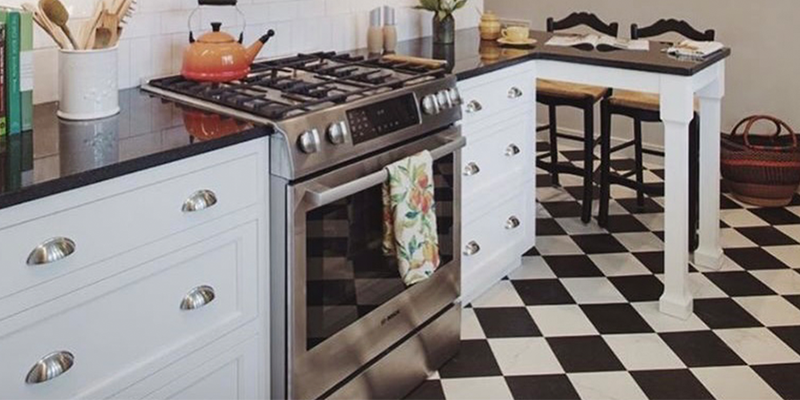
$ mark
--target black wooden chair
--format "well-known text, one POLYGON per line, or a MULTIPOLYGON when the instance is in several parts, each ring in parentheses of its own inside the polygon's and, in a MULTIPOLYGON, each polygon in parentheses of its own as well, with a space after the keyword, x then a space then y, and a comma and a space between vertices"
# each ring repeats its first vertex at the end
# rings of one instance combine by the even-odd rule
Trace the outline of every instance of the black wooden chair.
MULTIPOLYGON (((644 182, 643 155, 648 154, 663 157, 663 152, 644 149, 642 141, 642 122, 660 122, 660 98, 658 94, 644 93, 622 90, 614 90, 612 94, 601 102, 601 194, 598 221, 601 226, 608 226, 608 212, 611 184, 618 184, 636 190, 638 207, 643 207, 645 202, 644 194, 655 195, 663 195, 664 191, 663 185, 649 185, 644 182), (627 116, 633 120, 634 134, 633 140, 611 147, 612 115, 627 116), (635 169, 622 174, 611 174, 610 158, 611 154, 634 146, 635 169), (635 180, 629 179, 635 175, 635 180)), ((699 117, 696 104, 694 118, 690 125, 690 197, 690 248, 696 249, 698 240, 696 235, 698 223, 699 193, 699 117)), ((713 41, 715 37, 715 30, 700 32, 684 21, 662 19, 649 27, 639 28, 635 23, 631 27, 631 39, 651 38, 672 33, 697 41, 713 41)))
MULTIPOLYGON (((585 224, 591 221, 594 190, 594 148, 599 142, 594 135, 594 106, 610 93, 610 89, 601 87, 539 79, 537 83, 537 102, 548 106, 549 121, 547 125, 538 128, 537 131, 549 131, 549 152, 537 157, 537 166, 551 173, 553 185, 560 185, 559 173, 568 173, 583 177, 583 202, 582 219, 585 224), (558 132, 556 109, 561 106, 572 107, 583 111, 584 121, 584 129, 583 136, 558 132), (584 143, 584 164, 583 169, 569 165, 559 165, 558 160, 558 138, 560 138, 584 143)), ((571 14, 560 22, 548 17, 547 30, 552 33, 578 27, 587 27, 600 33, 617 37, 619 24, 615 23, 607 24, 591 13, 582 12, 571 14)))

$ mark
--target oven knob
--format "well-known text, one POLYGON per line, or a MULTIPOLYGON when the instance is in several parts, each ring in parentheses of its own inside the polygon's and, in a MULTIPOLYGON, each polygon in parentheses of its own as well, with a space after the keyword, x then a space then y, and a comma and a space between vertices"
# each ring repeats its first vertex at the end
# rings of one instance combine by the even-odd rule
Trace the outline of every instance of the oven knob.
POLYGON ((336 145, 340 145, 345 143, 347 139, 348 133, 347 126, 344 121, 340 121, 332 124, 328 127, 327 133, 328 139, 332 144, 336 145))
POLYGON ((439 114, 441 110, 438 100, 436 95, 428 95, 423 98, 422 105, 423 112, 428 115, 432 115, 439 114))
POLYGON ((459 90, 457 88, 453 87, 448 90, 450 97, 451 100, 454 106, 459 106, 462 102, 462 98, 461 98, 459 90))
POLYGON ((442 90, 437 94, 437 98, 440 105, 443 109, 448 109, 453 108, 454 104, 452 100, 451 95, 449 90, 442 90))
POLYGON ((300 137, 298 141, 298 145, 301 151, 308 154, 315 153, 319 151, 321 146, 319 134, 317 129, 312 129, 312 130, 304 132, 300 137))

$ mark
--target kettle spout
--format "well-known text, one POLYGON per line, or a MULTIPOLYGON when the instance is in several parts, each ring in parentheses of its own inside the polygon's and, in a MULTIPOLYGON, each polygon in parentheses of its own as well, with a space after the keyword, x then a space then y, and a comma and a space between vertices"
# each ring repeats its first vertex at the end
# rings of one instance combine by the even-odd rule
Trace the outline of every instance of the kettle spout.
POLYGON ((275 35, 274 31, 270 29, 269 31, 247 49, 247 55, 248 63, 252 63, 256 58, 265 44, 275 35))

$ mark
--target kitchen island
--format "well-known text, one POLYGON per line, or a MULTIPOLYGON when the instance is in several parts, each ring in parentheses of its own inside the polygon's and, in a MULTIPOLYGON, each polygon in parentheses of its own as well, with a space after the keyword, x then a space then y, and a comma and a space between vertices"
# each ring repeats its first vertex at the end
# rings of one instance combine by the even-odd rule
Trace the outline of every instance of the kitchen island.
MULTIPOLYGON (((478 92, 474 95, 486 98, 471 98, 469 92, 464 97, 464 131, 470 132, 470 114, 495 114, 508 109, 507 101, 519 98, 519 92, 513 88, 522 89, 523 94, 534 92, 524 98, 535 122, 535 89, 532 83, 539 79, 545 79, 660 94, 661 114, 665 129, 665 203, 665 291, 660 303, 661 312, 681 318, 689 318, 693 309, 693 300, 688 286, 689 240, 688 190, 689 184, 689 145, 688 126, 694 115, 695 96, 699 98, 701 127, 700 152, 700 243, 693 256, 695 265, 712 269, 721 268, 723 258, 719 227, 720 205, 720 137, 721 100, 725 93, 725 60, 732 54, 728 47, 701 60, 683 59, 666 54, 667 43, 651 42, 649 51, 601 51, 544 45, 553 34, 533 31, 530 36, 538 42, 532 49, 505 48, 494 42, 480 41, 478 29, 458 31, 455 46, 437 46, 428 38, 401 43, 398 53, 446 60, 459 79, 459 87, 471 87, 473 81, 482 81, 486 90, 494 88, 497 97, 478 92), (517 73, 519 80, 511 85, 493 80, 510 68, 520 68, 517 73)), ((534 190, 535 184, 517 179, 515 185, 527 185, 527 191, 534 190)), ((532 138, 535 130, 528 126, 526 130, 532 138)), ((465 167, 474 170, 467 159, 465 167)))

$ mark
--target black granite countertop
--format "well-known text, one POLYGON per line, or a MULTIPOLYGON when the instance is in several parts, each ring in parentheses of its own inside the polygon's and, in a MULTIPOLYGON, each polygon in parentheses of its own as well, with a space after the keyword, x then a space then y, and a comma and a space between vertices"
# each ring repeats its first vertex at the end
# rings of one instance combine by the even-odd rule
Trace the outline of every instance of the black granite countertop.
POLYGON ((481 41, 478 29, 474 28, 456 31, 456 42, 452 45, 435 45, 430 37, 411 40, 398 44, 397 54, 420 57, 447 60, 452 71, 461 80, 471 78, 513 65, 531 60, 551 60, 611 67, 684 76, 691 76, 731 55, 731 50, 727 48, 701 61, 683 59, 664 53, 663 49, 669 47, 666 43, 652 42, 649 51, 625 51, 619 50, 609 51, 585 50, 569 47, 546 46, 545 44, 554 34, 538 31, 531 31, 531 37, 537 40, 537 44, 530 47, 507 47, 493 41, 481 41))
MULTIPOLYGON (((271 134, 271 128, 254 126, 217 115, 194 110, 152 97, 134 88, 120 93, 121 114, 113 117, 94 121, 74 122, 59 120, 56 115, 57 103, 35 106, 33 131, 19 135, 0 138, 0 209, 117 177, 271 134)), ((457 31, 456 43, 452 45, 434 45, 430 36, 399 43, 397 54, 446 60, 452 73, 462 80, 535 59, 543 59, 597 65, 686 76, 690 76, 730 55, 730 49, 726 49, 703 61, 679 60, 660 51, 667 44, 655 43, 648 52, 621 51, 601 52, 543 45, 552 35, 545 32, 532 31, 532 37, 539 41, 533 48, 506 48, 493 41, 481 41, 477 28, 457 31)), ((353 53, 364 54, 364 49, 353 53)))
POLYGON ((268 135, 272 128, 259 127, 191 109, 154 98, 136 89, 120 91, 121 113, 113 117, 98 120, 77 122, 61 120, 56 116, 57 103, 38 104, 34 109, 34 130, 18 135, 0 137, 0 209, 128 174, 268 135))

